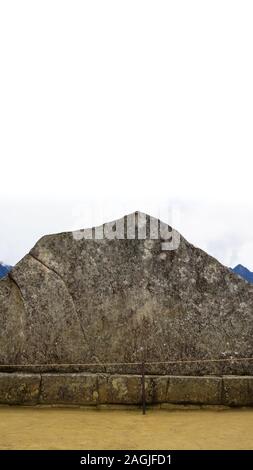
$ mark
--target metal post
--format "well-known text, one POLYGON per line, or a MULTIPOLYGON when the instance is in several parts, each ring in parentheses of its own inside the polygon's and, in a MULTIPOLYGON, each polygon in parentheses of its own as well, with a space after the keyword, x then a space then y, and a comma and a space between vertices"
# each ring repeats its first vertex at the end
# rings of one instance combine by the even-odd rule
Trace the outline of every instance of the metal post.
POLYGON ((144 416, 146 413, 146 399, 145 382, 145 364, 143 360, 142 365, 142 411, 144 416))

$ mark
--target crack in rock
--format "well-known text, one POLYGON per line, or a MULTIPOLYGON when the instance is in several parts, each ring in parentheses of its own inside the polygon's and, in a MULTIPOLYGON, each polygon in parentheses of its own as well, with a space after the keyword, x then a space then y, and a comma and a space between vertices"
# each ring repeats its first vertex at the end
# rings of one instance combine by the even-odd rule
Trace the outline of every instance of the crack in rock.
POLYGON ((63 283, 67 293, 68 293, 73 309, 80 324, 80 328, 82 333, 85 340, 86 342, 87 340, 87 339, 85 331, 82 324, 80 316, 77 311, 72 295, 70 292, 66 283, 62 276, 54 269, 45 264, 42 260, 37 257, 32 253, 30 251, 29 256, 30 256, 36 261, 46 268, 48 270, 56 275, 61 281, 63 283))

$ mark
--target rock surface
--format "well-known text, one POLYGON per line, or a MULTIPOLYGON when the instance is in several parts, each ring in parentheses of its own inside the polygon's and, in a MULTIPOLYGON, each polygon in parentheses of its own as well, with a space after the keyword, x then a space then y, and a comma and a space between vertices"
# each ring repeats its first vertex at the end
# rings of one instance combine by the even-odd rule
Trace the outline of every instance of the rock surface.
POLYGON ((41 384, 40 403, 47 404, 68 404, 75 405, 73 404, 96 405, 98 402, 98 378, 96 374, 84 375, 86 374, 42 374, 41 379, 41 384))
POLYGON ((0 373, 0 403, 2 404, 15 405, 13 404, 33 405, 38 404, 40 392, 40 388, 41 378, 39 374, 24 374, 26 373, 18 374, 12 374, 0 373))
MULTIPOLYGON (((177 249, 164 249, 164 245, 169 242, 169 237, 161 236, 161 222, 159 238, 152 239, 150 219, 147 215, 147 240, 143 235, 143 225, 139 224, 139 235, 143 239, 125 239, 126 235, 135 237, 137 228, 132 233, 126 229, 126 217, 101 227, 95 232, 109 234, 109 238, 87 238, 94 235, 94 230, 45 236, 35 246, 0 283, 0 362, 2 371, 10 364, 13 370, 35 371, 88 372, 106 372, 118 374, 140 374, 140 365, 131 363, 150 362, 204 360, 204 362, 146 364, 147 374, 170 375, 219 375, 226 374, 253 375, 253 361, 227 361, 232 358, 251 358, 253 354, 253 287, 207 254, 181 238, 177 249), (210 362, 221 358, 223 362, 210 362), (83 367, 82 363, 95 364, 83 367), (110 238, 114 231, 117 238, 110 238)), ((138 213, 129 216, 135 218, 136 228, 139 220, 144 221, 145 215, 138 213)))
POLYGON ((253 406, 253 376, 247 377, 248 376, 242 377, 228 376, 223 378, 223 404, 231 406, 253 406))

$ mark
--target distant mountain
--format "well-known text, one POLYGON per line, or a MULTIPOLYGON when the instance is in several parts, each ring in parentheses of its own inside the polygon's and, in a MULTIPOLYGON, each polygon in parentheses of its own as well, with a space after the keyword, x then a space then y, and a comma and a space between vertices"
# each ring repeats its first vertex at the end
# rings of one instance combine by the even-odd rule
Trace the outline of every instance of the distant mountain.
POLYGON ((0 263, 0 279, 6 276, 11 269, 11 266, 10 266, 0 263))
POLYGON ((246 280, 251 283, 253 283, 253 272, 249 271, 247 268, 240 264, 238 265, 232 269, 231 270, 238 275, 246 280))

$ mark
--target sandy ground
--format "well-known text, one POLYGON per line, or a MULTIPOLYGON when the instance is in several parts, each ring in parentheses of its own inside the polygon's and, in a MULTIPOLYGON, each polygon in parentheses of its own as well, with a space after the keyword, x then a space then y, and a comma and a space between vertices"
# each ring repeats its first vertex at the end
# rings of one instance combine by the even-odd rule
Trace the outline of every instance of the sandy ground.
POLYGON ((235 409, 219 411, 201 410, 179 410, 175 411, 161 410, 149 410, 144 417, 139 410, 90 410, 75 408, 47 408, 1 407, 0 412, 0 449, 119 449, 249 449, 253 449, 253 409, 235 409))

